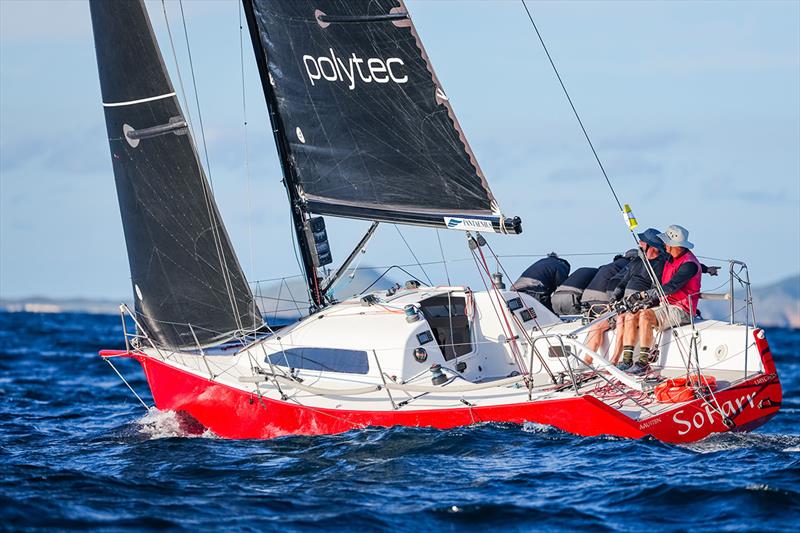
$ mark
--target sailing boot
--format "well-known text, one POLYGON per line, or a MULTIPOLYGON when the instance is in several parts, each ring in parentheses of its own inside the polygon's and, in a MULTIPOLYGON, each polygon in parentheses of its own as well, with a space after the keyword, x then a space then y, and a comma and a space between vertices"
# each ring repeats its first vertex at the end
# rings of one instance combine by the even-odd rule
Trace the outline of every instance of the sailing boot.
POLYGON ((634 375, 642 375, 648 373, 650 369, 649 363, 650 353, 650 347, 640 347, 640 352, 639 357, 637 361, 628 371, 629 374, 634 375))
POLYGON ((626 371, 633 366, 633 356, 634 346, 623 346, 622 357, 622 361, 616 365, 619 370, 626 371))

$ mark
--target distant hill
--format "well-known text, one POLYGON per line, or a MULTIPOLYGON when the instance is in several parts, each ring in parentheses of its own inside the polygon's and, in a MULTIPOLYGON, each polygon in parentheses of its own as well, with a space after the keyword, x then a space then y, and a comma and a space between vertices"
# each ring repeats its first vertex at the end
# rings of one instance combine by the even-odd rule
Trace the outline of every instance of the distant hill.
POLYGON ((15 312, 56 313, 74 312, 94 314, 118 314, 120 303, 124 302, 130 304, 123 299, 115 300, 106 300, 82 298, 53 298, 34 296, 35 297, 12 299, 0 299, 0 311, 15 312))
MULTIPOLYGON (((759 287, 754 287, 752 291, 756 317, 758 325, 767 326, 800 329, 800 273, 770 285, 759 287)), ((730 317, 729 302, 701 301, 700 308, 705 317, 726 320, 730 317)), ((737 321, 743 321, 745 316, 743 305, 744 290, 737 285, 735 295, 736 299, 735 306, 736 312, 735 317, 737 321)))
MULTIPOLYGON (((278 323, 288 323, 308 314, 307 290, 302 279, 298 276, 279 282, 254 284, 254 294, 260 310, 269 320, 278 323)), ((126 303, 132 308, 134 304, 128 299, 55 298, 35 296, 26 298, 8 299, 0 298, 0 312, 66 313, 73 312, 95 314, 118 314, 120 303, 126 303)), ((334 288, 335 297, 342 300, 358 294, 368 288, 372 290, 386 290, 397 282, 392 274, 369 267, 363 267, 348 275, 344 276, 334 288)))

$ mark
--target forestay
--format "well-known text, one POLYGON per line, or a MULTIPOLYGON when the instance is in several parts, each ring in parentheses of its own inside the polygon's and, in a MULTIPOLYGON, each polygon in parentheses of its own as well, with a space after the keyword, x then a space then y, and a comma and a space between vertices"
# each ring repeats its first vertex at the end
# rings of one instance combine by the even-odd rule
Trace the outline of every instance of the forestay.
POLYGON ((327 0, 244 0, 266 93, 277 109, 278 142, 288 153, 290 177, 307 209, 314 213, 451 228, 520 232, 519 219, 502 219, 496 201, 464 135, 403 3, 396 0, 345 1, 327 0))

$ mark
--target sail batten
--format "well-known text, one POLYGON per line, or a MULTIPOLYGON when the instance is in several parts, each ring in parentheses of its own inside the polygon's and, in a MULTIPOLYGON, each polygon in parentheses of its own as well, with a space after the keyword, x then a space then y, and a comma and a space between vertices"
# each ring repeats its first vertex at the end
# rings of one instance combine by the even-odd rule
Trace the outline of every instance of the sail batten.
POLYGON ((140 323, 153 340, 164 346, 177 347, 204 345, 221 341, 244 330, 254 330, 263 323, 222 221, 154 36, 144 4, 141 0, 90 0, 90 6, 103 104, 117 192, 127 247, 136 312, 140 323))
POLYGON ((291 170, 291 181, 310 212, 370 219, 369 214, 380 211, 381 220, 441 227, 446 216, 500 217, 499 208, 431 64, 402 0, 244 0, 260 45, 255 47, 257 61, 268 70, 268 76, 261 76, 274 98, 282 124, 281 139, 291 170))

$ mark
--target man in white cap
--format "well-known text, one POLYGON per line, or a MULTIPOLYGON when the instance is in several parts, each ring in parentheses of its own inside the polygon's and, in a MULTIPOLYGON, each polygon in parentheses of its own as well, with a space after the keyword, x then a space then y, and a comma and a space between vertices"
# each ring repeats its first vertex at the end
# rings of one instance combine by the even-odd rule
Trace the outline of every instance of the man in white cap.
POLYGON ((661 281, 666 300, 660 302, 657 289, 652 289, 644 293, 650 304, 659 304, 655 307, 646 309, 639 313, 639 333, 640 353, 638 361, 634 364, 623 368, 632 374, 645 374, 649 369, 649 359, 653 341, 653 331, 656 327, 661 331, 674 327, 690 323, 692 315, 696 314, 700 291, 702 270, 700 262, 690 250, 695 246, 688 239, 688 230, 678 225, 670 225, 665 232, 657 235, 665 245, 668 256, 661 277, 661 281))

